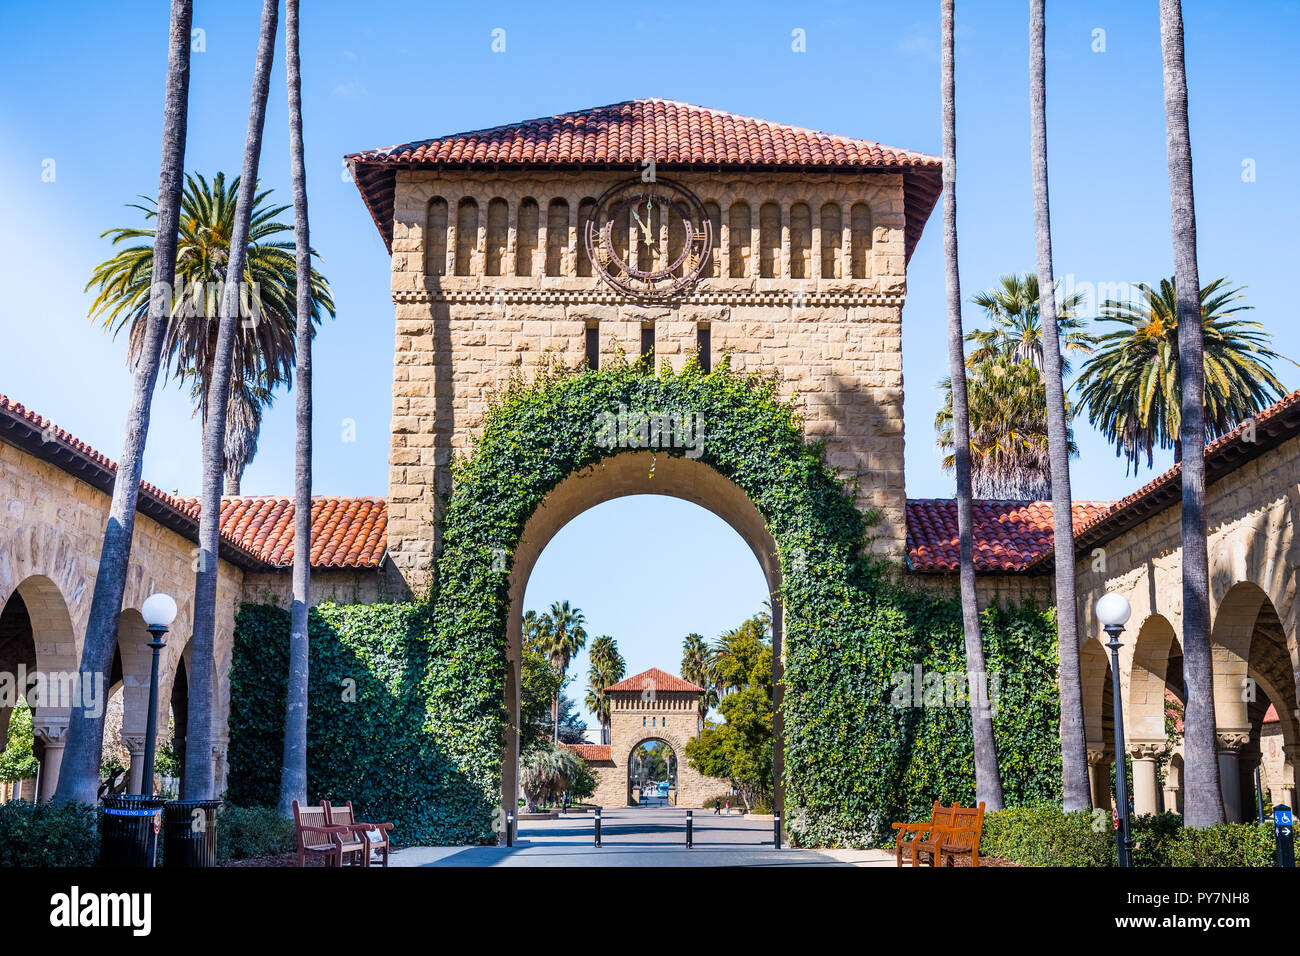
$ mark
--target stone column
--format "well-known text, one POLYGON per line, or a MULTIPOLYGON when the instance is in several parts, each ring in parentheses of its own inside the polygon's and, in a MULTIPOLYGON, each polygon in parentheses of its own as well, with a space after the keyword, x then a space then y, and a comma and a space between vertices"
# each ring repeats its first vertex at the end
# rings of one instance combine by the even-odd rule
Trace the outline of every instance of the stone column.
POLYGON ((727 278, 731 275, 729 222, 730 216, 730 202, 724 206, 720 199, 719 204, 719 234, 714 237, 715 247, 714 254, 719 256, 719 278, 727 278))
POLYGON ((791 262, 792 256, 791 227, 791 215, 792 203, 783 201, 779 206, 780 264, 777 271, 777 278, 789 279, 792 274, 791 262))
POLYGON ((481 278, 486 276, 488 203, 492 197, 488 196, 476 205, 477 214, 476 229, 476 247, 472 258, 471 273, 481 278))
POLYGON ((1089 767, 1089 779, 1092 803, 1094 807, 1108 810, 1111 806, 1111 796, 1109 780, 1109 774, 1110 762, 1105 751, 1100 747, 1087 749, 1087 759, 1089 767))
POLYGON ((123 733, 121 738, 124 745, 129 752, 130 760, 126 793, 131 794, 144 794, 144 767, 145 733, 123 733))
POLYGON ((507 261, 502 275, 511 276, 517 275, 518 220, 520 207, 522 200, 516 196, 508 205, 507 224, 507 245, 505 254, 507 261))
POLYGON ((1166 769, 1166 774, 1163 791, 1165 811, 1181 813, 1181 774, 1179 768, 1172 759, 1166 769))
POLYGON ((1226 822, 1244 822, 1241 792, 1239 764, 1240 751, 1249 741, 1249 730, 1231 730, 1216 732, 1219 775, 1226 822))
POLYGON ((548 232, 550 203, 552 197, 539 195, 537 199, 538 205, 538 240, 533 254, 532 275, 540 279, 546 276, 546 262, 549 246, 548 232))
POLYGON ((47 801, 53 797, 58 781, 62 758, 66 741, 67 725, 63 723, 46 723, 37 725, 34 729, 34 736, 43 746, 43 752, 40 763, 38 801, 47 801))
POLYGON ((851 203, 842 203, 841 208, 841 225, 842 237, 841 260, 841 278, 846 279, 852 278, 852 265, 853 247, 851 203))
POLYGON ((820 280, 822 272, 821 203, 816 201, 809 201, 811 257, 810 275, 806 276, 807 279, 820 280))
POLYGON ((1134 815, 1152 814, 1158 812, 1157 791, 1157 757, 1164 749, 1164 742, 1135 742, 1129 745, 1128 751, 1132 761, 1132 768, 1134 796, 1134 815))

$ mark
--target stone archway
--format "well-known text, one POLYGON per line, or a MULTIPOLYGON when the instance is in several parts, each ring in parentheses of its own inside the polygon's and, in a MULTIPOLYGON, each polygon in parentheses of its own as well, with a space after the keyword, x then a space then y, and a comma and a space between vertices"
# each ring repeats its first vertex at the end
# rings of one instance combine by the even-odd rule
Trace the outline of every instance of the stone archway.
POLYGON ((670 787, 669 803, 684 805, 680 799, 679 779, 684 765, 684 750, 682 746, 667 739, 668 734, 660 733, 642 737, 634 743, 624 757, 625 767, 624 771, 628 793, 628 805, 636 805, 633 795, 633 785, 634 757, 638 749, 644 744, 661 744, 673 753, 674 763, 670 787))
MULTIPOLYGON (((523 601, 529 577, 547 543, 571 520, 594 506, 615 498, 643 494, 669 495, 700 505, 724 520, 749 546, 761 568, 771 597, 775 699, 774 734, 774 809, 782 808, 783 732, 780 704, 783 619, 781 600, 782 574, 777 546, 761 514, 741 488, 712 467, 695 459, 631 450, 604 459, 591 468, 568 476, 551 491, 528 519, 517 546, 509 579, 510 606, 507 629, 506 709, 511 726, 519 727, 523 601)), ((519 747, 519 734, 508 734, 502 758, 501 789, 503 806, 511 806, 517 792, 519 747)), ((678 756, 679 780, 685 767, 683 742, 667 741, 678 756)), ((619 738, 612 734, 611 756, 618 750, 619 738)), ((625 765, 616 761, 617 773, 625 775, 625 765)), ((694 706, 689 720, 694 724, 694 706)))

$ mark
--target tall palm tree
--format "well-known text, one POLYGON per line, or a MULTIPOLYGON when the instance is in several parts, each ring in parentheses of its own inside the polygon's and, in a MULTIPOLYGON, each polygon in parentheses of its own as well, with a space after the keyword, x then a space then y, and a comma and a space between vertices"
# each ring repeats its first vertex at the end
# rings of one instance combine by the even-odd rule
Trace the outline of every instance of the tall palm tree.
MULTIPOLYGON (((140 350, 134 362, 132 395, 89 612, 80 665, 81 672, 108 674, 115 645, 133 536, 136 509, 153 394, 162 363, 163 345, 168 326, 169 291, 175 266, 187 130, 192 0, 171 0, 160 171, 156 205, 160 234, 149 269, 149 292, 145 300, 140 350)), ((104 716, 102 708, 72 709, 68 737, 56 791, 56 800, 94 803, 98 787, 104 716)))
POLYGON ((243 380, 235 380, 232 384, 228 402, 227 421, 223 444, 225 483, 225 495, 236 496, 240 494, 243 470, 256 454, 263 409, 271 404, 272 396, 271 390, 264 385, 243 380))
MULTIPOLYGON (((206 424, 207 391, 212 381, 218 330, 219 295, 228 264, 241 181, 238 176, 229 182, 220 171, 210 181, 201 174, 188 174, 183 195, 175 273, 176 296, 167 328, 164 349, 169 373, 188 382, 196 412, 206 424)), ((297 276, 292 244, 277 237, 293 228, 278 218, 288 207, 266 205, 271 190, 263 190, 253 200, 243 289, 253 290, 241 306, 248 314, 236 329, 234 383, 244 383, 268 405, 274 388, 289 384, 295 364, 297 276)), ((115 336, 125 330, 128 336, 128 357, 135 362, 142 347, 146 325, 150 274, 156 230, 146 223, 157 219, 157 208, 146 199, 146 205, 131 204, 145 214, 145 227, 120 227, 104 232, 115 247, 141 239, 145 242, 126 246, 96 267, 86 287, 99 289, 90 311, 115 336)), ((322 309, 334 316, 334 305, 326 279, 317 271, 309 269, 313 323, 319 322, 322 309)), ((238 434, 227 437, 238 443, 238 434)))
MULTIPOLYGON (((991 329, 976 329, 966 336, 966 340, 978 344, 967 359, 968 367, 999 357, 1028 361, 1041 372, 1045 367, 1043 317, 1039 299, 1039 284, 1037 272, 1023 276, 1007 274, 1000 277, 998 287, 978 293, 971 301, 984 310, 993 323, 991 329)), ((1060 343, 1066 353, 1088 354, 1092 349, 1093 337, 1085 331, 1085 324, 1075 315, 1085 299, 1081 293, 1074 293, 1051 303, 1056 315, 1060 343)), ((1069 360, 1063 355, 1059 361, 1064 376, 1071 372, 1069 360)))
POLYGON ((681 674, 683 678, 705 688, 697 706, 697 730, 701 730, 710 710, 718 705, 718 695, 716 685, 716 671, 713 657, 708 644, 704 637, 697 633, 691 633, 684 638, 681 674))
MULTIPOLYGON (((967 412, 973 496, 983 499, 1044 500, 1051 496, 1052 487, 1046 391, 1043 375, 1028 358, 1016 359, 1009 353, 996 353, 992 358, 968 368, 967 412)), ((947 452, 942 465, 947 471, 955 468, 955 434, 951 377, 939 382, 946 399, 935 419, 938 446, 947 452)), ((1072 411, 1067 405, 1067 439, 1069 455, 1078 454, 1068 423, 1072 411)))
MULTIPOLYGON (((296 366, 298 377, 295 399, 295 518, 288 676, 279 814, 287 819, 292 816, 293 801, 306 802, 307 766, 307 722, 309 671, 309 638, 312 459, 312 345, 315 311, 310 282, 296 285, 296 366)), ((303 137, 299 35, 299 0, 286 0, 286 70, 289 114, 291 174, 293 192, 296 275, 311 274, 311 256, 303 137)))
MULTIPOLYGON (((585 647, 587 636, 584 626, 587 620, 580 609, 572 608, 567 600, 554 602, 551 607, 545 629, 550 664, 563 679, 572 657, 585 647)), ((552 709, 553 723, 553 742, 559 742, 559 713, 558 708, 559 694, 558 690, 553 697, 552 709)))
POLYGON ((603 635, 593 640, 589 653, 589 683, 585 701, 587 709, 596 715, 601 727, 601 743, 606 744, 610 743, 611 702, 605 690, 625 677, 626 664, 613 637, 603 635))
POLYGON ((973 705, 971 710, 977 798, 990 810, 1002 809, 1003 802, 987 687, 987 679, 977 605, 973 556, 970 441, 958 261, 955 182, 956 174, 954 0, 941 0, 942 38, 942 108, 944 233, 949 359, 954 411, 954 443, 960 551, 960 586, 966 657, 973 705))
MULTIPOLYGON (((1060 352, 1073 319, 1059 316, 1054 293, 1040 302, 1042 332, 1037 348, 1045 385, 1052 505, 1058 647, 1059 724, 1062 754, 1063 807, 1066 812, 1086 810, 1091 804, 1088 776, 1080 668, 1074 559, 1073 513, 1069 463, 1071 447, 1063 378, 1068 370, 1060 352)), ((1045 60, 1045 0, 1030 0, 1030 61, 1031 157, 1037 275, 1032 277, 1037 288, 1039 275, 1048 289, 1055 289, 1052 253, 1048 177, 1045 60)), ((1063 303, 1062 313, 1070 306, 1063 303)))
POLYGON ((203 437, 203 476, 189 690, 189 710, 183 797, 187 799, 211 799, 215 789, 213 719, 216 684, 214 647, 223 448, 228 402, 240 314, 240 285, 245 276, 250 229, 278 21, 278 0, 264 0, 241 174, 212 361, 212 372, 206 397, 207 416, 203 437))
MULTIPOLYGON (((1183 461, 1181 378, 1182 374, 1181 309, 1175 279, 1164 279, 1158 290, 1140 283, 1137 302, 1104 302, 1099 320, 1123 326, 1098 338, 1098 352, 1084 365, 1076 385, 1082 406, 1087 409, 1090 421, 1112 441, 1136 473, 1143 455, 1151 468, 1155 448, 1174 447, 1175 461, 1183 461)), ((1262 324, 1233 317, 1252 307, 1242 304, 1242 287, 1228 288, 1228 280, 1223 276, 1199 290, 1201 330, 1197 349, 1201 378, 1203 437, 1198 445, 1223 434, 1286 394, 1286 390, 1271 368, 1271 360, 1283 358, 1269 348, 1270 338, 1262 324)))
POLYGON ((1194 828, 1225 821, 1217 762, 1210 634, 1208 555, 1205 492, 1206 390, 1204 353, 1205 337, 1200 319, 1200 295, 1181 0, 1159 0, 1172 234, 1174 248, 1179 381, 1182 500, 1181 520, 1184 677, 1188 693, 1184 722, 1185 774, 1185 822, 1194 828))

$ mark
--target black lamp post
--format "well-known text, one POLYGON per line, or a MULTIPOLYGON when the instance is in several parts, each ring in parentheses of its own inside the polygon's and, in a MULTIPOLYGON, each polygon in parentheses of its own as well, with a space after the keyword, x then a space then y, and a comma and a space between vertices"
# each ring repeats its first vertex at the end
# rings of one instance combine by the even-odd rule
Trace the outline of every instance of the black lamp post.
POLYGON ((163 639, 176 615, 177 609, 175 602, 169 595, 159 593, 150 596, 143 604, 141 612, 152 639, 146 646, 152 649, 151 673, 144 756, 142 791, 146 797, 153 796, 153 777, 156 749, 159 670, 159 654, 165 643, 163 639))
POLYGON ((1118 653, 1121 646, 1119 639, 1131 614, 1129 602, 1121 593, 1107 593, 1096 603, 1097 616, 1110 639, 1106 645, 1111 651, 1112 661, 1112 684, 1114 731, 1114 743, 1116 758, 1117 813, 1119 824, 1117 847, 1118 866, 1123 867, 1132 867, 1130 827, 1121 688, 1118 653))

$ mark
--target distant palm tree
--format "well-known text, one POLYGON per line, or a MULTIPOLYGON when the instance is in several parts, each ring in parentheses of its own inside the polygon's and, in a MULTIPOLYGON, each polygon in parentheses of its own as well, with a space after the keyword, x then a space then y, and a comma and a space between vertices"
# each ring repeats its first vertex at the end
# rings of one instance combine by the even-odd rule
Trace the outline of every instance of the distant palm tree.
MULTIPOLYGON (((171 308, 164 346, 164 364, 169 374, 188 381, 196 412, 206 424, 207 399, 214 368, 221 291, 229 261, 240 182, 239 176, 227 183, 225 174, 219 171, 210 182, 200 174, 188 174, 182 199, 171 308)), ((249 315, 236 326, 232 382, 264 391, 263 405, 269 404, 272 390, 291 381, 295 361, 297 274, 293 242, 274 238, 294 228, 278 219, 289 207, 266 205, 269 189, 253 197, 244 281, 257 298, 244 304, 249 315)), ((146 241, 122 249, 94 269, 86 288, 99 288, 89 313, 103 318, 103 325, 115 335, 128 331, 128 360, 136 362, 145 346, 155 231, 154 227, 119 227, 105 232, 115 246, 135 240, 146 241)), ((321 312, 336 313, 325 277, 311 269, 311 322, 319 324, 321 312)), ((157 206, 145 196, 146 205, 128 205, 143 212, 148 223, 157 218, 157 206)))
MULTIPOLYGON (((192 0, 172 0, 162 130, 161 164, 155 209, 162 235, 150 253, 149 264, 139 264, 143 293, 137 305, 141 327, 133 362, 133 384, 123 443, 103 538, 80 659, 81 674, 108 673, 117 641, 133 535, 152 400, 163 359, 169 304, 165 292, 173 274, 177 253, 177 227, 181 218, 183 174, 187 132, 192 16, 192 0)), ((68 736, 54 799, 94 804, 97 793, 103 736, 103 708, 73 708, 69 717, 68 736)))
POLYGON ((263 385, 247 381, 234 381, 229 395, 224 443, 225 494, 235 496, 240 495, 243 470, 256 454, 263 409, 271 404, 272 396, 270 389, 263 385))
MULTIPOLYGON (((966 359, 969 367, 997 358, 1007 358, 1029 361, 1040 373, 1045 367, 1043 324, 1037 273, 1030 273, 1024 276, 1008 274, 999 277, 999 287, 980 292, 971 301, 984 310, 993 323, 993 328, 971 331, 965 339, 978 345, 966 359)), ((1055 305, 1059 340, 1064 353, 1088 354, 1092 351, 1093 337, 1084 330, 1084 322, 1075 316, 1084 299, 1082 294, 1075 293, 1064 297, 1055 305)), ((1070 363, 1063 355, 1060 361, 1063 376, 1070 373, 1070 363)))
MULTIPOLYGON (((1210 621, 1204 444, 1212 428, 1224 425, 1211 401, 1211 393, 1223 389, 1224 364, 1216 363, 1215 338, 1206 321, 1207 303, 1199 281, 1182 9, 1180 0, 1160 0, 1160 22, 1172 239, 1175 267, 1174 288, 1159 300, 1172 306, 1166 314, 1177 317, 1177 372, 1181 387, 1167 394, 1169 435, 1178 435, 1182 498, 1181 522, 1184 679, 1188 691, 1184 723, 1185 775, 1185 823, 1195 828, 1224 822, 1224 806, 1219 780, 1210 621), (1176 425, 1173 421, 1174 408, 1180 411, 1176 425)), ((1116 437, 1134 454, 1126 426, 1116 429, 1116 437)), ((1235 394, 1236 401, 1245 403, 1246 393, 1231 388, 1223 399, 1235 394)), ((1140 418, 1131 425, 1141 433, 1148 420, 1140 418)))
POLYGON ((984 801, 988 810, 1002 810, 1003 798, 987 691, 987 678, 978 612, 974 566, 970 426, 961 309, 956 210, 956 161, 954 0, 941 0, 941 75, 943 167, 943 220, 949 363, 952 380, 956 488, 959 534, 960 597, 968 675, 974 700, 971 711, 977 799, 984 801))
POLYGON ((519 766, 520 786, 524 794, 527 812, 536 813, 539 801, 552 801, 563 794, 580 772, 579 760, 572 751, 557 745, 544 745, 536 748, 525 756, 519 766))
MULTIPOLYGON (((1046 387, 1043 376, 1030 360, 1001 356, 968 368, 967 407, 973 497, 983 499, 1046 500, 1052 491, 1046 387)), ((947 453, 942 463, 946 470, 956 469, 955 424, 950 377, 940 381, 946 402, 936 416, 937 445, 947 453)), ((1078 454, 1067 423, 1068 454, 1078 454)))
POLYGON ((604 689, 617 683, 625 676, 626 665, 614 639, 606 634, 593 640, 589 654, 589 684, 585 701, 587 709, 596 715, 601 727, 601 744, 610 744, 609 734, 611 716, 610 699, 604 689))
MULTIPOLYGON (((1183 461, 1180 367, 1181 352, 1176 281, 1164 278, 1158 290, 1144 284, 1138 285, 1139 299, 1133 302, 1106 301, 1098 319, 1123 327, 1098 338, 1098 351, 1084 366, 1075 387, 1091 422, 1108 438, 1136 473, 1143 455, 1152 467, 1154 449, 1173 447, 1176 461, 1183 461)), ((1261 324, 1232 317, 1252 307, 1241 304, 1243 287, 1227 288, 1228 279, 1220 277, 1200 290, 1202 376, 1204 383, 1203 428, 1194 428, 1207 441, 1222 435, 1286 394, 1286 390, 1271 368, 1271 360, 1284 358, 1269 348, 1270 337, 1261 324)))
MULTIPOLYGON (((562 679, 566 673, 572 657, 585 647, 587 636, 584 626, 587 620, 580 609, 571 608, 568 600, 553 602, 544 630, 548 656, 551 665, 562 679)), ((553 741, 559 742, 559 716, 558 707, 559 695, 558 690, 553 697, 552 711, 553 717, 553 741)))
POLYGON ((697 707, 697 731, 701 730, 710 710, 718 704, 718 693, 716 685, 716 672, 713 655, 707 642, 703 636, 697 633, 690 633, 683 639, 683 654, 681 666, 681 677, 704 688, 697 707))

